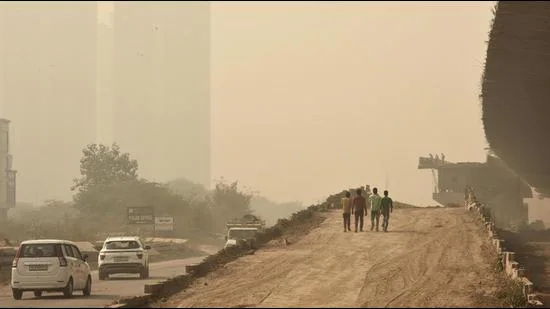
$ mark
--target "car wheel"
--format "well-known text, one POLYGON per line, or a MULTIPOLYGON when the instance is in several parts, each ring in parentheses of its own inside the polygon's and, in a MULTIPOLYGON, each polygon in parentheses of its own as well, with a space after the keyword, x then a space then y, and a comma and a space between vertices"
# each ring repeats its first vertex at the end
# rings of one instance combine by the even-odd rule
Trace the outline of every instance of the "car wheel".
POLYGON ((92 281, 90 276, 88 276, 88 277, 85 288, 83 290, 83 295, 85 296, 89 296, 91 295, 92 281))
POLYGON ((74 286, 73 285, 73 281, 71 277, 68 282, 66 287, 64 288, 63 293, 66 298, 69 298, 73 296, 73 290, 74 286))
POLYGON ((37 297, 41 297, 42 295, 42 291, 34 291, 34 296, 37 297))
POLYGON ((99 280, 105 280, 107 277, 105 273, 101 271, 100 270, 98 274, 99 280))
POLYGON ((21 300, 22 298, 22 296, 23 292, 17 289, 12 289, 12 294, 14 299, 17 300, 21 300))

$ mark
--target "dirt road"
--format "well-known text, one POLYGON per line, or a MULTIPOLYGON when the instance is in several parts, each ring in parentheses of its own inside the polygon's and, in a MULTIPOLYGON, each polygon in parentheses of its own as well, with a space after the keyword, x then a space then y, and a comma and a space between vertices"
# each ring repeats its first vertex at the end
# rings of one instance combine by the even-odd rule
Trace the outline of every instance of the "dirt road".
POLYGON ((494 296, 499 285, 497 279, 503 275, 493 273, 490 247, 480 227, 475 224, 473 217, 464 208, 398 209, 391 216, 389 233, 370 231, 361 233, 343 232, 341 213, 337 211, 330 212, 323 224, 287 247, 279 241, 273 242, 254 254, 239 259, 202 279, 186 291, 176 295, 164 303, 154 305, 161 307, 366 307, 502 307, 502 302, 494 296))
POLYGON ((141 280, 137 276, 129 275, 113 275, 110 280, 104 281, 98 281, 97 271, 92 271, 92 295, 89 297, 83 297, 81 291, 75 291, 75 296, 70 299, 64 299, 60 293, 45 294, 42 298, 35 298, 31 291, 23 294, 23 300, 17 301, 13 300, 9 286, 4 286, 0 287, 0 308, 57 308, 78 307, 82 308, 99 307, 103 307, 111 303, 116 299, 122 296, 132 296, 143 295, 144 285, 159 282, 165 279, 185 273, 185 265, 199 262, 205 257, 197 257, 193 258, 168 261, 155 263, 151 263, 150 268, 151 279, 141 280))

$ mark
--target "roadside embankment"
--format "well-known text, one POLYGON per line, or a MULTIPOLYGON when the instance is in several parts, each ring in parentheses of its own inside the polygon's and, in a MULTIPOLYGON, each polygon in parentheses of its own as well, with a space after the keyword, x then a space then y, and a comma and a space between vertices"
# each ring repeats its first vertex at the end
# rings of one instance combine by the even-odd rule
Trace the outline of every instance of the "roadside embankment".
MULTIPOLYGON (((537 294, 533 282, 526 277, 526 269, 527 267, 525 259, 521 265, 518 259, 516 253, 511 250, 510 242, 506 240, 508 232, 497 229, 494 221, 490 213, 490 209, 486 207, 481 203, 474 201, 469 204, 468 209, 476 213, 481 222, 484 226, 487 232, 488 237, 492 243, 493 247, 497 254, 497 259, 496 264, 498 269, 506 273, 508 278, 512 279, 507 297, 511 298, 510 301, 514 307, 522 307, 524 306, 539 307, 543 306, 540 295, 537 294)), ((517 241, 514 247, 519 248, 517 241)))

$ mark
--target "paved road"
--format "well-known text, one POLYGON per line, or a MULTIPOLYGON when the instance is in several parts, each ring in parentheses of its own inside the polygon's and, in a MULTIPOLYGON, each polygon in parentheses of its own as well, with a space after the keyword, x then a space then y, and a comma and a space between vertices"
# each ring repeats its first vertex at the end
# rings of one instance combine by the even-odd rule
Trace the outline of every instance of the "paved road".
POLYGON ((397 209, 391 216, 389 233, 371 231, 357 233, 343 232, 341 211, 331 211, 323 224, 287 247, 280 241, 275 241, 251 255, 243 257, 200 279, 191 287, 169 299, 166 303, 158 303, 151 307, 234 307, 425 307, 503 307, 495 292, 499 287, 501 277, 493 271, 490 244, 481 226, 475 223, 474 217, 463 208, 397 209))
POLYGON ((24 292, 22 300, 18 301, 13 300, 9 286, 2 286, 0 289, 0 308, 71 308, 79 308, 102 307, 111 303, 117 298, 125 296, 133 296, 142 295, 145 284, 158 282, 171 277, 183 274, 185 273, 185 265, 200 262, 204 257, 175 260, 155 263, 151 263, 150 268, 150 272, 151 278, 146 280, 139 279, 138 275, 117 275, 111 276, 111 279, 106 281, 99 281, 97 271, 92 271, 92 295, 88 297, 84 297, 80 291, 75 291, 75 296, 71 299, 64 299, 60 293, 45 294, 42 298, 35 298, 32 292, 24 292))

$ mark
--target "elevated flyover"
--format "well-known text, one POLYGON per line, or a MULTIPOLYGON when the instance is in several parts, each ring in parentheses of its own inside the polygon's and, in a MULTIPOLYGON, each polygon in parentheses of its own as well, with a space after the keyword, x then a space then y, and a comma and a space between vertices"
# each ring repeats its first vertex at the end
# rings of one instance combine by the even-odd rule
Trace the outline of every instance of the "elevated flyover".
POLYGON ((509 2, 498 2, 495 8, 495 14, 489 37, 484 74, 482 78, 482 89, 483 121, 485 133, 491 149, 543 196, 550 196, 550 142, 548 138, 550 131, 550 101, 550 2, 513 1, 509 2))

